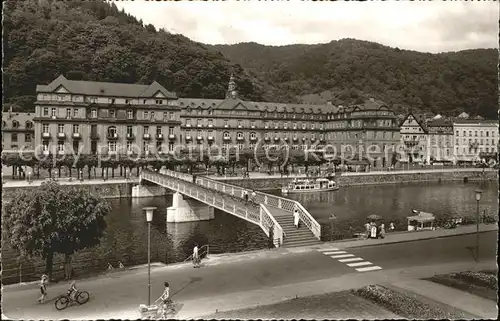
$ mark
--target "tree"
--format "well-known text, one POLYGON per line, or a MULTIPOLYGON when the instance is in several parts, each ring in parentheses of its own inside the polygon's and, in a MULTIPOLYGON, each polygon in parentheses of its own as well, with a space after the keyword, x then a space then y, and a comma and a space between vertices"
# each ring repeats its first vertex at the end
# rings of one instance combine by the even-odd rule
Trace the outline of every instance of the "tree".
POLYGON ((106 227, 105 217, 111 210, 110 204, 99 196, 90 195, 82 190, 73 190, 54 182, 43 182, 41 187, 31 191, 19 190, 10 203, 5 205, 5 209, 2 214, 2 230, 6 232, 11 246, 20 252, 22 256, 40 256, 47 261, 45 272, 49 277, 52 273, 53 255, 58 253, 65 255, 65 262, 70 263, 71 255, 78 251, 98 245, 106 227))

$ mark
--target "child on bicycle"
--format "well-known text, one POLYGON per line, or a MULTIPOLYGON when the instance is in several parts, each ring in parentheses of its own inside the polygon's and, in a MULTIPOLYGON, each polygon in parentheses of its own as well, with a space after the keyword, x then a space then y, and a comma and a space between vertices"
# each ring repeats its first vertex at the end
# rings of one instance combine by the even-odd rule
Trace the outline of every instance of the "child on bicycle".
POLYGON ((69 288, 67 293, 69 297, 72 301, 75 301, 76 298, 75 297, 78 291, 76 287, 76 281, 72 281, 69 288))

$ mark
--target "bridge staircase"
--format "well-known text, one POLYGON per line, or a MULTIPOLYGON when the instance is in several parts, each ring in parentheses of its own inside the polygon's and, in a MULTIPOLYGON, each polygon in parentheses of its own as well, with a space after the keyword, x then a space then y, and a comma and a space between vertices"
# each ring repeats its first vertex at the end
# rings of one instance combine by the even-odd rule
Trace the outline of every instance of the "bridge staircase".
POLYGON ((295 247, 315 245, 321 243, 307 227, 302 222, 298 230, 294 225, 293 215, 289 212, 272 206, 269 210, 273 216, 282 228, 284 234, 283 247, 295 247))
POLYGON ((140 180, 147 180, 173 190, 234 215, 260 226, 269 238, 272 234, 274 246, 294 247, 312 245, 320 243, 321 226, 299 202, 269 194, 256 191, 256 197, 246 202, 243 196, 244 190, 251 196, 252 190, 204 177, 197 177, 187 174, 164 169, 159 172, 143 169, 140 180), (293 214, 296 209, 300 214, 301 228, 297 229, 293 226, 293 214))

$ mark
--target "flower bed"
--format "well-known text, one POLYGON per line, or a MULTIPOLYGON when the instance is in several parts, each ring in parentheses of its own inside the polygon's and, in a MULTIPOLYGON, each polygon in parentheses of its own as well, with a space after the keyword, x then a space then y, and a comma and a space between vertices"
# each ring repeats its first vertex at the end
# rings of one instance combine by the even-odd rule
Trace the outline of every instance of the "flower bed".
POLYGON ((472 271, 467 271, 465 272, 457 273, 453 275, 454 278, 461 279, 469 283, 476 285, 485 287, 494 290, 498 290, 498 280, 497 275, 480 271, 476 272, 472 271))
POLYGON ((471 293, 478 296, 495 301, 497 300, 498 284, 496 271, 486 271, 474 272, 469 271, 465 272, 440 275, 436 275, 428 279, 430 281, 471 293))
POLYGON ((354 290, 354 293, 377 304, 398 315, 404 318, 413 319, 454 319, 463 318, 463 316, 457 313, 446 311, 437 306, 432 306, 407 295, 379 285, 371 285, 360 289, 354 290))

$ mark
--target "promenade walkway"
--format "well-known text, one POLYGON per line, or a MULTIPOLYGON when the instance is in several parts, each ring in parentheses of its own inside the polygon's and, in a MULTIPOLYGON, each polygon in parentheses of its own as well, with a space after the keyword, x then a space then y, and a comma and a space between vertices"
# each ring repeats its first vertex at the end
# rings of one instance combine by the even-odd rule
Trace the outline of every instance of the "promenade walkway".
MULTIPOLYGON (((55 181, 63 185, 91 185, 110 184, 129 183, 133 183, 137 184, 140 178, 134 177, 130 179, 118 178, 111 178, 104 180, 101 178, 90 179, 85 179, 81 181, 75 178, 70 179, 68 178, 59 178, 55 181)), ((44 182, 50 181, 47 179, 34 180, 30 183, 25 180, 2 180, 2 188, 26 187, 39 186, 44 182)))

